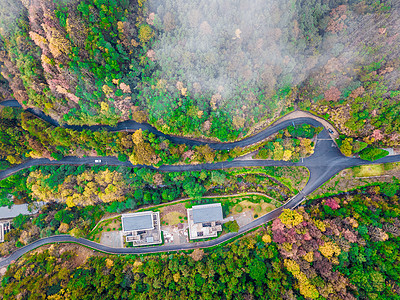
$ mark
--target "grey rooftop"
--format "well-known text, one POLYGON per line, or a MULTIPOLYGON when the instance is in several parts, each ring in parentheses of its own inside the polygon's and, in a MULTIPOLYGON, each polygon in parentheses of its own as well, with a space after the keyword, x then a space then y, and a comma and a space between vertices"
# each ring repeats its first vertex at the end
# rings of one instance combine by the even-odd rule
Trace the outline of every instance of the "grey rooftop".
POLYGON ((152 229, 154 228, 153 223, 153 212, 144 212, 142 213, 135 213, 122 215, 122 227, 123 231, 128 231, 147 230, 152 229))
POLYGON ((223 216, 221 203, 212 203, 214 204, 201 205, 193 206, 192 209, 192 215, 193 223, 201 223, 217 221, 221 221, 223 220, 223 216))

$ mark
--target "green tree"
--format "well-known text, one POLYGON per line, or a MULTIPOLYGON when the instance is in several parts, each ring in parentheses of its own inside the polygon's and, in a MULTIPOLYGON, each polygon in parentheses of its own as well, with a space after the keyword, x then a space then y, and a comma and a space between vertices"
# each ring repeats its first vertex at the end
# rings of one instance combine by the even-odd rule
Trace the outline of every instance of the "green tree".
POLYGON ((266 280, 265 275, 267 271, 267 268, 265 264, 262 260, 256 259, 252 259, 250 263, 249 270, 249 276, 256 281, 257 284, 259 285, 266 280))
POLYGON ((365 148, 360 154, 360 158, 364 160, 373 161, 377 160, 384 157, 388 155, 390 153, 386 150, 377 148, 365 148))

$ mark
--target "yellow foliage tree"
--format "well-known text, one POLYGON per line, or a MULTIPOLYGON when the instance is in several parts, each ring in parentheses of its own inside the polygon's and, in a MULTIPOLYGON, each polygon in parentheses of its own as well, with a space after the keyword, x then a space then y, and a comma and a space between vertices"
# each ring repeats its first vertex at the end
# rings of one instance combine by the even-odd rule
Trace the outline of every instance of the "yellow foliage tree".
POLYGON ((107 95, 111 94, 113 91, 108 85, 103 85, 102 88, 103 92, 107 95))
POLYGON ((69 54, 71 49, 71 45, 70 41, 65 38, 57 29, 48 27, 49 26, 43 26, 45 30, 45 31, 49 32, 50 31, 49 47, 50 51, 55 59, 56 58, 58 57, 63 53, 67 55, 69 54))
POLYGON ((300 293, 305 297, 311 299, 316 299, 319 297, 319 293, 315 286, 313 285, 308 281, 304 283, 300 283, 299 286, 300 293))
POLYGON ((150 26, 146 24, 142 24, 139 29, 139 40, 143 43, 145 43, 149 41, 154 35, 154 33, 150 26))
POLYGON ((310 155, 314 153, 314 150, 312 145, 312 141, 311 139, 303 138, 299 138, 300 142, 300 156, 302 157, 306 157, 304 156, 310 155))
POLYGON ((207 162, 213 162, 215 157, 215 151, 208 146, 210 145, 204 145, 200 146, 197 146, 195 149, 198 153, 202 155, 206 161, 207 162))
POLYGON ((143 134, 141 129, 138 129, 132 136, 132 140, 134 143, 134 150, 130 156, 129 157, 130 162, 133 164, 156 165, 161 159, 155 152, 155 151, 151 146, 150 144, 144 141, 143 134))
POLYGON ((287 161, 289 161, 291 159, 292 155, 292 151, 290 150, 285 150, 283 153, 283 155, 282 160, 287 161))
POLYGON ((266 234, 264 235, 263 235, 262 239, 264 243, 268 244, 271 243, 272 240, 270 235, 266 234))
POLYGON ((106 261, 106 267, 110 269, 111 268, 114 266, 114 263, 111 259, 107 258, 106 261))
POLYGON ((104 112, 108 112, 109 108, 109 104, 106 102, 103 101, 100 103, 101 107, 101 111, 104 112))
POLYGON ((295 211, 290 209, 284 209, 282 213, 279 217, 279 218, 283 224, 290 228, 298 225, 299 224, 303 221, 303 216, 295 211))
POLYGON ((314 257, 314 253, 311 251, 307 253, 303 256, 304 261, 305 259, 306 261, 311 263, 313 261, 314 257))
POLYGON ((294 276, 300 273, 300 267, 296 261, 289 259, 285 259, 284 261, 284 265, 288 271, 294 275, 294 276))
POLYGON ((319 251, 328 259, 333 257, 334 255, 337 256, 341 253, 341 250, 339 246, 332 242, 325 242, 324 245, 320 246, 319 247, 319 251))
POLYGON ((314 220, 314 223, 317 228, 323 232, 327 231, 326 230, 326 227, 323 221, 319 220, 314 220))

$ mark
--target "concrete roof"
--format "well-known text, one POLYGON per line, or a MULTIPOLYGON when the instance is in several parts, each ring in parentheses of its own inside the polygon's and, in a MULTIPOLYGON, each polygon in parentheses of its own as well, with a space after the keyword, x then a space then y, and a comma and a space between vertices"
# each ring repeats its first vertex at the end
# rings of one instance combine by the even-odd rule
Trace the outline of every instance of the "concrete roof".
POLYGON ((201 205, 193 206, 192 209, 193 222, 196 224, 197 223, 211 222, 215 221, 219 221, 223 220, 223 216, 221 203, 212 203, 214 204, 201 205))
POLYGON ((153 229, 153 212, 143 212, 141 213, 135 213, 122 215, 122 230, 125 231, 129 231, 146 230, 153 229))

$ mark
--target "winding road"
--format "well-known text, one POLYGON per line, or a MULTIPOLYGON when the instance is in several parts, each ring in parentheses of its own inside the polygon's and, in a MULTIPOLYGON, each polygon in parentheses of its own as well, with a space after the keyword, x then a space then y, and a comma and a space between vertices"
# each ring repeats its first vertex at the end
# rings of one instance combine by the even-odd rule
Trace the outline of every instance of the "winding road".
MULTIPOLYGON (((200 170, 204 169, 209 170, 238 167, 265 166, 303 166, 309 169, 310 177, 305 187, 294 197, 288 201, 282 206, 240 228, 238 233, 229 233, 212 240, 208 241, 182 245, 167 245, 137 248, 113 248, 81 238, 77 238, 67 235, 58 235, 38 240, 17 250, 7 257, 0 259, 0 268, 8 265, 26 253, 44 244, 65 242, 76 243, 104 252, 112 254, 140 254, 186 250, 216 246, 270 221, 278 217, 284 208, 293 209, 303 202, 306 196, 310 194, 340 171, 353 166, 372 164, 359 158, 345 157, 339 150, 325 128, 318 136, 314 154, 297 163, 283 161, 261 160, 242 160, 238 158, 228 162, 223 162, 193 165, 163 165, 157 170, 168 172, 172 171, 176 172, 200 170)), ((66 157, 58 161, 51 161, 47 159, 34 159, 0 172, 0 179, 3 179, 20 170, 39 165, 57 165, 68 164, 72 165, 93 164, 96 159, 101 159, 101 165, 114 165, 132 167, 153 167, 138 165, 133 165, 129 162, 122 162, 114 157, 88 157, 84 158, 72 157, 66 157)), ((269 136, 290 125, 305 123, 315 126, 324 126, 313 118, 299 118, 292 120, 287 120, 271 126, 257 134, 239 141, 230 143, 208 143, 212 149, 231 149, 237 146, 243 147, 261 141, 269 136)), ((96 130, 104 129, 112 131, 141 129, 150 131, 158 135, 163 136, 175 143, 184 143, 190 145, 199 145, 207 143, 163 134, 147 124, 140 124, 132 121, 120 122, 116 127, 102 126, 65 126, 77 130, 91 129, 96 130)), ((400 161, 400 155, 385 157, 371 163, 376 164, 400 161)), ((19 107, 14 99, 0 103, 0 105, 19 107)), ((37 115, 44 119, 42 115, 37 115)), ((39 112, 31 112, 36 114, 39 112)))

